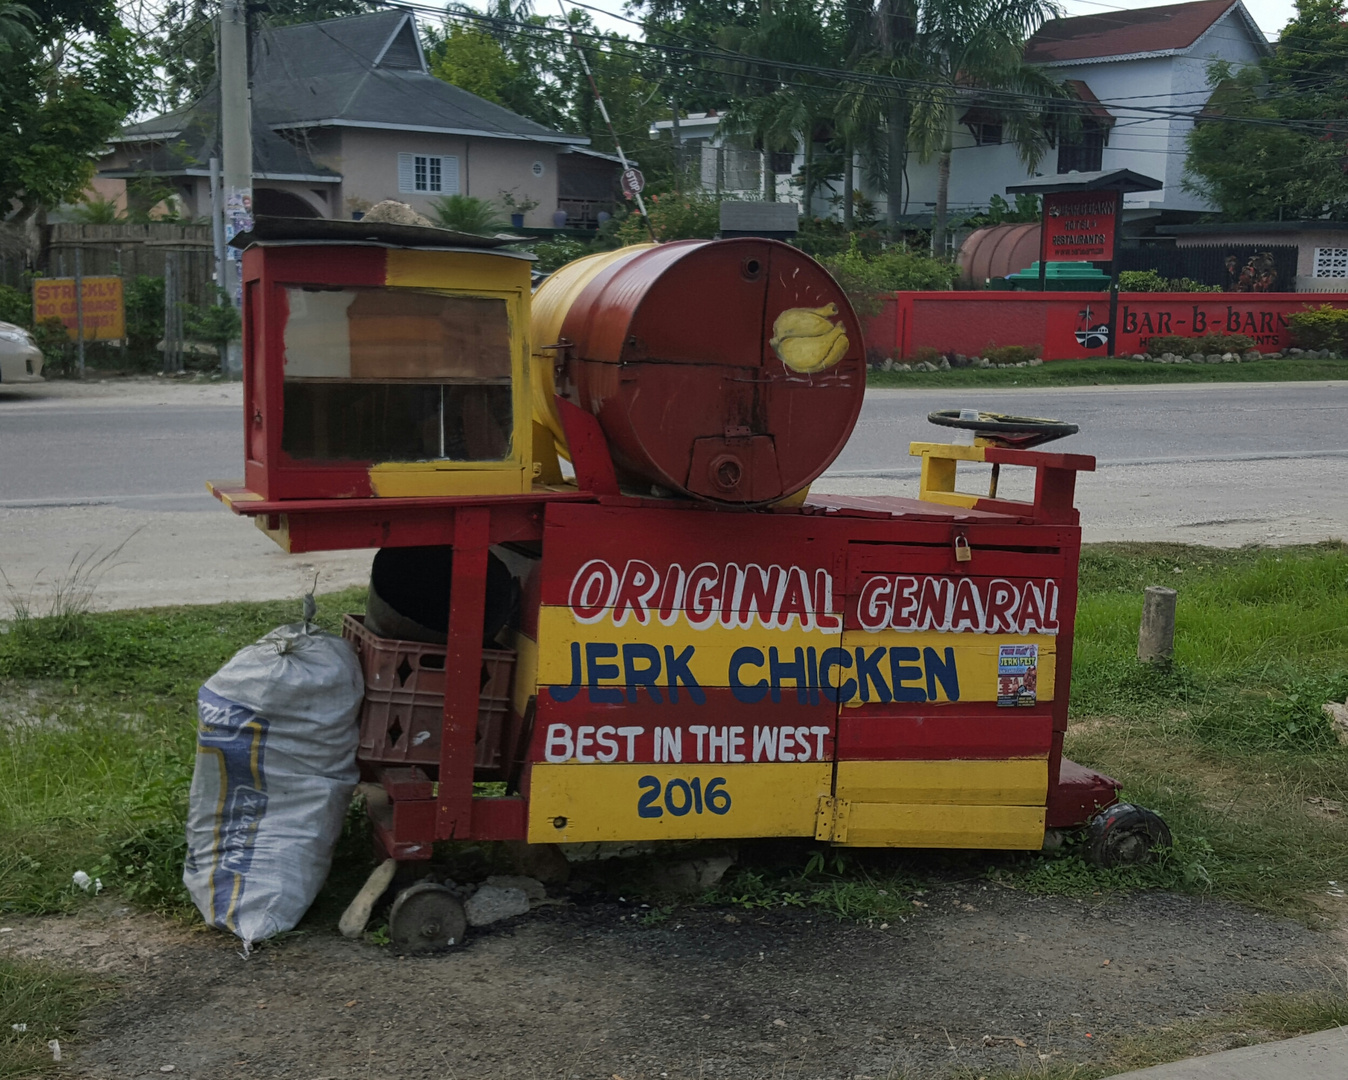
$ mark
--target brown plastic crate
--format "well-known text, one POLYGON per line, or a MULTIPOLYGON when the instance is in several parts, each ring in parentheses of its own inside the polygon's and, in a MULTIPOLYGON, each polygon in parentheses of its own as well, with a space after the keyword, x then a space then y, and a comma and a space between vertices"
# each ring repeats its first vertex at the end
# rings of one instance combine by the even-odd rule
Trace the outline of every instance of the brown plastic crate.
MULTIPOLYGON (((363 615, 344 615, 342 636, 353 643, 361 661, 365 682, 365 694, 361 712, 359 761, 377 764, 408 764, 435 766, 439 765, 444 702, 445 646, 378 637, 365 628, 363 615)), ((510 725, 511 685, 516 653, 512 650, 484 650, 475 759, 476 770, 499 771, 510 764, 502 760, 502 741, 510 725)))

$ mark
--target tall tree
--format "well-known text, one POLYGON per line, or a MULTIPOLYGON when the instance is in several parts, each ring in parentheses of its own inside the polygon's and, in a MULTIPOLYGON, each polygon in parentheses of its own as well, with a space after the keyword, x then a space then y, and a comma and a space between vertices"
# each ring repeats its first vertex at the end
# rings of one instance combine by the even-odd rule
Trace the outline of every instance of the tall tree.
POLYGON ((838 97, 837 83, 827 77, 783 65, 809 65, 835 69, 841 62, 842 39, 836 24, 830 26, 820 9, 794 0, 760 16, 756 26, 742 36, 741 51, 750 61, 740 79, 744 88, 728 109, 723 123, 728 132, 747 135, 766 152, 803 150, 801 182, 802 210, 808 217, 812 212, 812 200, 822 178, 816 168, 816 143, 829 135, 838 97))
POLYGON ((0 17, 11 24, 0 37, 0 211, 0 220, 25 221, 47 208, 76 199, 83 192, 94 172, 94 157, 144 99, 144 89, 151 81, 150 65, 132 34, 121 24, 112 5, 101 0, 37 0, 29 5, 32 18, 11 10, 0 17))
POLYGON ((1063 94, 1059 85, 1041 71, 1023 63, 1023 43, 1043 21, 1058 14, 1052 0, 922 0, 919 16, 917 52, 928 89, 919 92, 912 112, 911 133, 922 161, 938 158, 938 181, 932 240, 934 254, 943 253, 946 230, 952 149, 960 115, 977 100, 978 92, 992 92, 1005 128, 1025 165, 1034 167, 1048 147, 1042 106, 1035 100, 1063 94))
MULTIPOLYGON (((875 16, 877 51, 868 67, 896 79, 910 76, 919 65, 915 60, 917 23, 917 0, 878 0, 875 16)), ((901 216, 906 202, 904 190, 911 118, 911 98, 894 86, 884 96, 887 224, 892 238, 898 239, 901 216)))
POLYGON ((1271 57, 1236 72, 1228 64, 1214 64, 1208 73, 1214 92, 1189 137, 1184 189, 1212 201, 1224 218, 1231 221, 1329 218, 1348 221, 1348 32, 1344 6, 1335 0, 1298 0, 1296 16, 1284 30, 1271 57))
POLYGON ((433 74, 548 127, 590 137, 592 149, 612 154, 616 135, 627 153, 637 152, 649 179, 661 178, 670 169, 670 147, 649 143, 647 136, 651 121, 668 114, 658 85, 659 60, 621 35, 600 33, 585 11, 571 7, 563 19, 534 14, 529 0, 498 0, 484 15, 464 7, 453 8, 443 28, 425 27, 428 59, 433 74), (604 121, 577 52, 582 49, 613 124, 613 133, 604 121))
POLYGON ((10 0, 0 0, 0 51, 9 56, 16 49, 20 50, 30 47, 33 42, 32 27, 37 18, 32 10, 23 4, 15 3, 10 0))

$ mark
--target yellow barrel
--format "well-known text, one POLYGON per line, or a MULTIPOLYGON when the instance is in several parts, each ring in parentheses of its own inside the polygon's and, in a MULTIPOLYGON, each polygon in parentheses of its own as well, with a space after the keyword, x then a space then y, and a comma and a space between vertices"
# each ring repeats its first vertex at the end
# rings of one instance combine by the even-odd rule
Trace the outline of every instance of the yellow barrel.
POLYGON ((639 244, 588 256, 566 264, 546 278, 533 294, 531 310, 531 338, 533 351, 532 380, 534 400, 534 421, 551 433, 558 452, 569 460, 565 437, 555 405, 554 365, 557 351, 549 347, 559 343, 563 323, 572 305, 596 275, 614 263, 655 245, 639 244))

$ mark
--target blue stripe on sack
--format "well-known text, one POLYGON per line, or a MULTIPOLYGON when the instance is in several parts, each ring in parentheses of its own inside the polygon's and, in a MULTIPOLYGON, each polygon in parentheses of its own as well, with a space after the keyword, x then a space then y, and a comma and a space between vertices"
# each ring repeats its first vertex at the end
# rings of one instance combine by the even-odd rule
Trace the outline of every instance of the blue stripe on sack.
POLYGON ((266 811, 267 800, 264 762, 268 722, 248 708, 224 698, 202 687, 198 696, 198 752, 215 756, 221 771, 216 827, 210 854, 212 910, 212 924, 219 928, 235 931, 234 915, 243 897, 245 877, 249 870, 258 826, 266 811))

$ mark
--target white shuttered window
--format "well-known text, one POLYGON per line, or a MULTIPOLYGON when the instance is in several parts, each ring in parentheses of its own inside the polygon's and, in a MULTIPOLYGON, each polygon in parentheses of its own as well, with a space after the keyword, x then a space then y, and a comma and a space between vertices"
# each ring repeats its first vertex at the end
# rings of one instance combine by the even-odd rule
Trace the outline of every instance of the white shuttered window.
POLYGON ((460 193, 459 166, 458 156, 399 153, 398 158, 398 189, 400 193, 415 194, 419 193, 452 195, 460 193))

